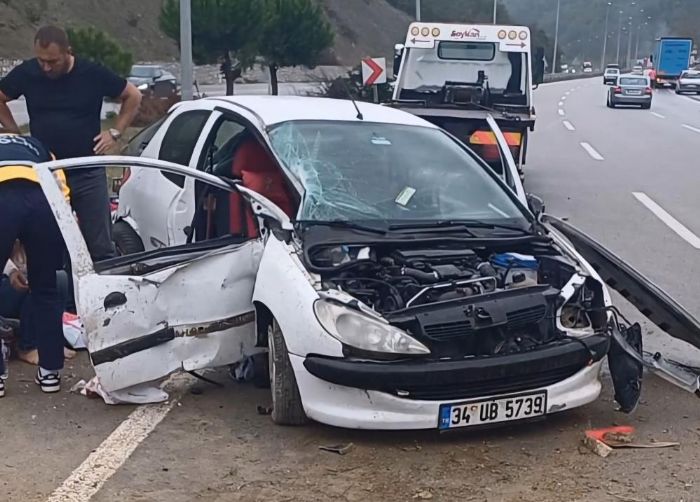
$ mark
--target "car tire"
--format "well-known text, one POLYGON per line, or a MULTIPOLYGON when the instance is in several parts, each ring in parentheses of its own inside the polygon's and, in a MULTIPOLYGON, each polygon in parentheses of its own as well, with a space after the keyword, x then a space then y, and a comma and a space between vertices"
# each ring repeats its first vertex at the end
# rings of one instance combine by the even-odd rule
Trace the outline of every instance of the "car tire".
POLYGON ((268 328, 268 342, 269 374, 272 399, 272 411, 271 415, 273 422, 279 425, 303 425, 308 422, 302 403, 294 372, 284 338, 283 333, 275 319, 268 328))
POLYGON ((640 106, 642 107, 640 108, 645 109, 649 109, 651 108, 651 104, 644 104, 640 106))
POLYGON ((140 237, 130 225, 124 221, 118 221, 113 225, 112 232, 112 239, 116 247, 117 254, 121 256, 129 255, 144 252, 145 248, 143 243, 140 237))
POLYGON ((681 91, 677 90, 676 89, 675 94, 680 95, 682 94, 681 91))

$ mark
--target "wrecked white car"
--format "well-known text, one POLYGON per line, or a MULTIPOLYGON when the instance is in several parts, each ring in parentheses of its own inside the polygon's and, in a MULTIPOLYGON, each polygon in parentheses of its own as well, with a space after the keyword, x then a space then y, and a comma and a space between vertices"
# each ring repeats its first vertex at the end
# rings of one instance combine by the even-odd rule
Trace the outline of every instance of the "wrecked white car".
POLYGON ((506 165, 502 179, 453 136, 413 115, 381 106, 308 98, 242 97, 182 105, 207 107, 209 128, 199 129, 195 158, 188 167, 157 159, 120 157, 87 158, 37 165, 37 169, 71 254, 78 308, 86 327, 91 360, 106 391, 118 391, 163 377, 176 370, 195 370, 228 364, 267 350, 274 422, 297 425, 311 419, 336 426, 370 429, 447 429, 533 418, 581 406, 596 399, 601 391, 600 369, 607 355, 619 405, 625 411, 633 410, 639 397, 643 366, 696 393, 699 388, 697 374, 642 352, 640 326, 627 323, 611 303, 605 283, 621 291, 647 316, 670 334, 700 348, 700 326, 687 312, 621 261, 567 223, 545 216, 531 197, 531 210, 501 132, 494 128, 506 165), (49 172, 53 169, 74 169, 106 164, 163 174, 192 190, 174 205, 181 220, 190 199, 184 243, 92 264, 77 225, 49 172))

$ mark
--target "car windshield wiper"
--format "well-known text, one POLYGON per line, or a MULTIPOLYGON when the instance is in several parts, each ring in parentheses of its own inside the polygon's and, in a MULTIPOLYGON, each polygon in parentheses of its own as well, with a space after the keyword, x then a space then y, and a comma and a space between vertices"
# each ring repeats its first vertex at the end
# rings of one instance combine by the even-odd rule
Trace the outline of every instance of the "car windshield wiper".
POLYGON ((338 228, 345 228, 369 232, 383 235, 387 233, 387 229, 364 224, 352 221, 344 220, 297 220, 293 223, 311 226, 313 225, 326 226, 338 228))
POLYGON ((434 230, 441 231, 457 229, 470 229, 474 228, 481 229, 502 229, 525 234, 531 233, 531 228, 525 229, 521 227, 487 222, 476 220, 438 220, 434 221, 396 224, 389 226, 389 230, 434 230))

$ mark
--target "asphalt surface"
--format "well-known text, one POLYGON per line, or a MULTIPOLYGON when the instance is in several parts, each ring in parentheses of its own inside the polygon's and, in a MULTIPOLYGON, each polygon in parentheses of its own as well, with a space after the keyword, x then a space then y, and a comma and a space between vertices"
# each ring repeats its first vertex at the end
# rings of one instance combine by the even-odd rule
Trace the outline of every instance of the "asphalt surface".
MULTIPOLYGON (((315 424, 300 428, 275 427, 263 412, 269 401, 267 391, 232 382, 223 371, 208 375, 222 384, 221 388, 181 379, 174 383, 173 401, 165 407, 110 406, 66 391, 78 379, 92 376, 85 354, 66 369, 65 391, 56 396, 42 396, 32 383, 33 369, 13 361, 7 395, 0 402, 0 501, 161 501, 454 500, 551 502, 558 501, 700 501, 698 399, 647 374, 640 406, 631 416, 616 412, 607 379, 601 399, 591 405, 528 424, 517 424, 489 431, 477 430, 444 435, 431 431, 416 433, 372 433, 336 429, 315 424), (583 430, 615 424, 634 424, 640 441, 678 441, 679 448, 617 450, 604 460, 580 448, 583 430), (321 451, 318 446, 354 445, 346 456, 321 451)), ((605 108, 605 87, 596 79, 544 85, 535 91, 538 119, 526 172, 526 189, 545 198, 548 212, 565 217, 624 258, 699 316, 697 273, 700 269, 699 250, 692 245, 692 235, 700 235, 696 193, 700 183, 696 170, 700 133, 683 125, 700 129, 700 102, 665 91, 655 92, 652 110, 605 108), (682 238, 632 194, 644 193, 689 231, 682 238)), ((697 362, 696 354, 646 323, 647 341, 697 362)), ((639 319, 628 306, 623 304, 626 314, 639 319)))

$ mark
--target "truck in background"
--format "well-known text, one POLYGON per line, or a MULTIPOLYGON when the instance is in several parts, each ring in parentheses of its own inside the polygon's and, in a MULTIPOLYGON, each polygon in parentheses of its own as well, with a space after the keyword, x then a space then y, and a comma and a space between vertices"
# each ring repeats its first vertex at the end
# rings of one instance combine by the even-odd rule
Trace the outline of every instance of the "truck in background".
POLYGON ((653 83, 655 88, 668 86, 675 87, 682 72, 690 67, 691 59, 691 55, 693 48, 693 40, 689 38, 667 37, 663 37, 657 40, 654 52, 651 56, 651 60, 655 69, 656 77, 653 83))
POLYGON ((523 26, 446 24, 417 22, 410 25, 405 43, 397 45, 394 56, 394 73, 396 78, 393 96, 389 105, 416 115, 448 131, 471 148, 500 174, 503 169, 496 138, 488 123, 488 116, 493 118, 505 137, 521 178, 526 160, 528 133, 534 130, 536 117, 532 96, 532 89, 544 81, 544 49, 537 49, 533 58, 530 29, 523 26))

